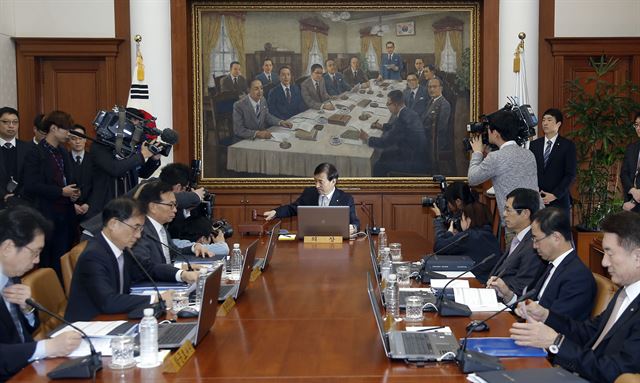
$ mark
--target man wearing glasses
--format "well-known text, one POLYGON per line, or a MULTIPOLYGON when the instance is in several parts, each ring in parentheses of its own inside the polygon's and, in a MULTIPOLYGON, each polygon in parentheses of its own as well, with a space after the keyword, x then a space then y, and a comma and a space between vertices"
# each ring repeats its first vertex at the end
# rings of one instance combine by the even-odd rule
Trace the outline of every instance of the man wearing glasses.
POLYGON ((310 109, 323 110, 321 109, 330 110, 334 110, 335 106, 330 101, 331 97, 327 92, 325 85, 325 81, 323 77, 323 67, 319 64, 313 64, 311 67, 311 76, 302 82, 301 87, 302 96, 305 103, 310 109))
MULTIPOLYGON (((596 284, 591 272, 578 257, 572 245, 571 228, 569 218, 565 211, 559 208, 546 208, 535 213, 531 228, 531 234, 533 245, 541 259, 548 264, 534 286, 537 292, 536 299, 540 305, 557 313, 569 316, 577 320, 585 320, 590 317, 596 293, 596 284)), ((514 304, 521 291, 513 291, 500 279, 494 279, 491 285, 506 304, 514 304)))
POLYGON ((16 109, 9 107, 2 107, 0 110, 0 150, 1 154, 0 159, 0 209, 17 201, 10 201, 15 197, 20 195, 23 188, 23 170, 24 160, 30 149, 29 143, 17 139, 17 135, 19 130, 19 115, 16 109))
MULTIPOLYGON (((640 179, 639 175, 640 169, 640 141, 627 145, 620 175, 624 193, 623 193, 625 201, 623 205, 624 210, 636 212, 640 212, 640 179)), ((640 137, 640 111, 635 115, 633 127, 638 137, 640 137)))

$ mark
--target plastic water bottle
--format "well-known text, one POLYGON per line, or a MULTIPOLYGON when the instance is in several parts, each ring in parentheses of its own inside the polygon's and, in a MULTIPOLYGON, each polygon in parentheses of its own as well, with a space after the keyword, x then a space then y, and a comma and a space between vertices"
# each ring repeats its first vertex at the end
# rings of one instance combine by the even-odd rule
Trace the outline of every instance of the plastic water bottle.
POLYGON ((239 281, 241 276, 243 263, 243 256, 238 243, 234 243, 230 258, 230 265, 231 273, 229 279, 233 281, 239 281))
POLYGON ((139 325, 140 339, 140 362, 138 366, 143 368, 148 367, 154 367, 158 365, 158 324, 157 320, 154 316, 154 310, 151 308, 147 308, 143 310, 144 316, 139 325))
POLYGON ((394 318, 394 320, 400 320, 399 299, 399 294, 398 287, 396 281, 396 274, 390 274, 388 278, 387 286, 385 290, 385 297, 386 313, 394 318))
POLYGON ((390 247, 384 247, 380 252, 380 267, 381 277, 383 281, 388 281, 389 276, 393 273, 393 266, 390 254, 390 247))
POLYGON ((196 291, 196 297, 195 302, 197 307, 200 308, 201 306, 205 282, 208 276, 208 271, 206 268, 203 268, 199 269, 199 275, 197 280, 196 291))
POLYGON ((381 256, 380 253, 384 248, 388 246, 388 243, 387 234, 384 228, 380 228, 380 230, 378 236, 378 258, 382 257, 381 256))

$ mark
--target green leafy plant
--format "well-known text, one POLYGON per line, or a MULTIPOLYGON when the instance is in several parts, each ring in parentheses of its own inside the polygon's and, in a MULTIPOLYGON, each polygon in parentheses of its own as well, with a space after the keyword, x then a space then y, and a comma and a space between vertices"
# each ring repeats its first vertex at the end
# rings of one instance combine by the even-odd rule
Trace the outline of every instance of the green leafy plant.
POLYGON ((636 133, 630 127, 630 120, 634 112, 640 109, 640 104, 633 99, 640 95, 638 87, 629 81, 617 84, 605 80, 604 76, 617 66, 619 59, 602 57, 596 59, 590 58, 590 65, 595 69, 595 76, 569 81, 565 84, 570 93, 570 97, 565 108, 566 115, 574 119, 575 130, 567 135, 575 142, 579 161, 577 175, 578 206, 581 228, 588 230, 598 230, 600 222, 606 215, 621 209, 622 203, 618 186, 618 166, 624 155, 624 149, 636 133))
POLYGON ((461 61, 458 66, 456 71, 455 82, 456 87, 459 94, 463 94, 469 91, 470 87, 470 60, 471 58, 470 53, 470 49, 466 48, 463 52, 461 57, 461 61))

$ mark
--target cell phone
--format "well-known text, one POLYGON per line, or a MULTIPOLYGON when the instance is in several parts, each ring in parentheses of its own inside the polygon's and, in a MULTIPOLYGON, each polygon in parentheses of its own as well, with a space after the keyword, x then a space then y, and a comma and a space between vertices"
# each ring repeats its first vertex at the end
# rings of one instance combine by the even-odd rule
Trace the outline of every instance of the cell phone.
POLYGON ((11 177, 8 183, 7 184, 6 189, 9 194, 12 194, 17 188, 19 184, 11 177))

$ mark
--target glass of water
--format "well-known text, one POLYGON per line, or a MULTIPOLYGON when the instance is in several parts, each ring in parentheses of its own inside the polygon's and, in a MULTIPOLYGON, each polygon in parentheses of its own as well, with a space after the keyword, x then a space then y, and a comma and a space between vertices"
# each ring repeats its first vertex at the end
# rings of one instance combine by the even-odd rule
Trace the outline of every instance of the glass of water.
POLYGON ((423 321, 423 305, 424 305, 422 297, 418 296, 409 296, 406 300, 405 305, 406 309, 406 313, 405 320, 408 321, 423 321))
POLYGON ((400 243, 393 243, 389 244, 391 259, 394 261, 398 261, 402 260, 401 245, 400 243))
POLYGON ((399 287, 409 287, 410 285, 410 271, 411 273, 410 266, 407 264, 397 265, 396 271, 398 284, 399 287))
POLYGON ((108 366, 112 369, 124 369, 134 367, 136 364, 134 358, 134 341, 133 337, 126 335, 118 335, 111 339, 110 345, 112 353, 111 362, 108 366))
POLYGON ((172 308, 173 312, 177 313, 178 312, 189 305, 189 293, 185 291, 174 291, 173 296, 173 306, 172 308))

